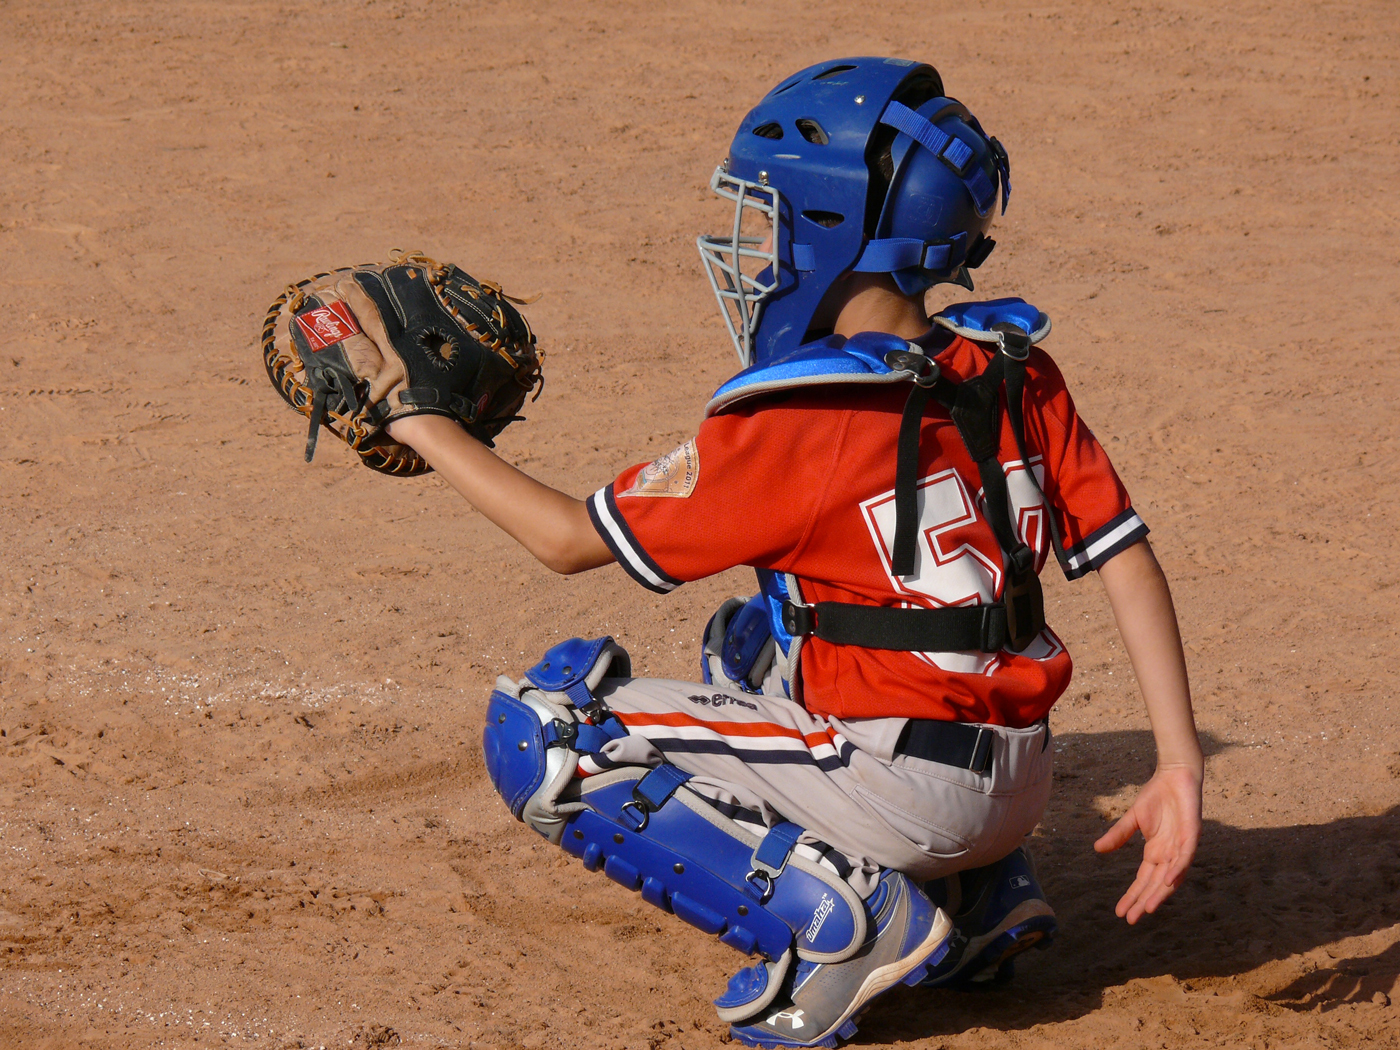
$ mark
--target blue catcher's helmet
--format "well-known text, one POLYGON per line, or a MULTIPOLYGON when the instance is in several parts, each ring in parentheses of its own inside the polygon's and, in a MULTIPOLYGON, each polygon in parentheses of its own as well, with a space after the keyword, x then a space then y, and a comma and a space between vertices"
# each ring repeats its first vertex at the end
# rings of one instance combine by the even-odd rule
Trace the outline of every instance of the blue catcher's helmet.
POLYGON ((941 78, 932 66, 899 59, 863 57, 824 62, 789 77, 763 98, 741 123, 727 157, 710 180, 714 192, 736 203, 733 226, 725 235, 700 237, 697 243, 743 366, 766 362, 806 342, 821 300, 839 276, 851 271, 890 273, 903 293, 912 296, 941 281, 972 286, 967 270, 983 263, 995 243, 989 237, 999 188, 1003 213, 1010 193, 1008 155, 961 103, 944 96, 941 78))

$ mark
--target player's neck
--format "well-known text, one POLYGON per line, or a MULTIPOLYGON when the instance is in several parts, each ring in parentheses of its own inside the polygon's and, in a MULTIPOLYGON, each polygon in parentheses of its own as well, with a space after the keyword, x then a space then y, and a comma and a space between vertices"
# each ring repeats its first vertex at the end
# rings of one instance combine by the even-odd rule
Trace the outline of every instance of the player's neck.
POLYGON ((851 274, 846 279, 850 284, 848 296, 837 314, 833 328, 834 334, 849 337, 860 332, 883 332, 909 339, 918 338, 929 330, 930 322, 921 296, 909 297, 902 295, 888 276, 881 274, 851 274))

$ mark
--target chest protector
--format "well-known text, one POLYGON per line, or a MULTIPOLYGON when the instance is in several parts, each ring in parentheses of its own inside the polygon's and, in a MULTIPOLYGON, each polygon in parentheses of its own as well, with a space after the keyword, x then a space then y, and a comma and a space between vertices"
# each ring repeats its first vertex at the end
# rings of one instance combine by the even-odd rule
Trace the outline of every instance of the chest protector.
MULTIPOLYGON (((884 333, 862 333, 848 339, 833 336, 803 346, 785 356, 741 372, 721 386, 707 406, 706 416, 721 413, 751 398, 814 386, 882 384, 909 386, 898 437, 895 470, 896 523, 891 566, 895 575, 908 576, 914 572, 918 514, 917 489, 921 421, 930 399, 947 409, 980 474, 988 521, 1001 551, 1005 582, 1000 600, 980 606, 908 609, 835 602, 804 603, 783 575, 757 569, 761 591, 751 604, 750 619, 761 610, 779 647, 793 660, 792 643, 810 635, 831 643, 899 651, 1022 651, 1045 627, 1043 595, 1034 566, 1035 554, 1020 538, 1014 526, 1005 472, 998 458, 1003 398, 1019 454, 1027 465, 1023 401, 1026 363, 1031 347, 1050 332, 1050 318, 1020 298, 1006 298, 977 303, 956 304, 931 317, 932 322, 971 340, 998 348, 985 371, 959 384, 941 375, 938 364, 917 345, 884 333)), ((1048 515, 1052 545, 1062 565, 1066 559, 1052 515, 1048 515)))

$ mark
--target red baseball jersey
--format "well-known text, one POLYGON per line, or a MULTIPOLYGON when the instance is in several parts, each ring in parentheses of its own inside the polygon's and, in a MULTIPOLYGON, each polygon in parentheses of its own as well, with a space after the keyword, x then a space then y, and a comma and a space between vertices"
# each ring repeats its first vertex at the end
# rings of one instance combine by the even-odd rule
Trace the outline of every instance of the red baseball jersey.
MULTIPOLYGON (((890 569, 895 517, 894 488, 897 437, 908 384, 883 386, 833 385, 756 398, 705 420, 695 438, 653 463, 633 466, 588 499, 591 520, 620 563, 638 582, 659 593, 741 564, 795 575, 804 600, 932 608, 996 602, 1004 585, 1002 556, 986 514, 977 470, 946 410, 931 401, 921 428, 918 549, 914 574, 897 578, 890 569)), ((800 649, 802 701, 812 712, 843 717, 905 717, 1028 726, 1044 716, 1069 683, 1073 666, 1062 642, 1049 627, 1022 652, 902 652, 833 644, 808 636, 800 649)), ((1104 450, 1078 416, 1061 374, 1049 357, 1036 349, 1028 362, 1025 396, 1028 464, 1022 461, 1004 411, 1000 452, 1018 530, 1042 568, 1052 548, 1044 503, 1026 471, 1035 471, 1068 556, 1067 576, 1077 578, 1148 534, 1104 450)), ((956 335, 935 357, 946 376, 959 382, 983 371, 994 351, 956 335)), ((947 337, 940 332, 921 340, 931 351, 947 337)))

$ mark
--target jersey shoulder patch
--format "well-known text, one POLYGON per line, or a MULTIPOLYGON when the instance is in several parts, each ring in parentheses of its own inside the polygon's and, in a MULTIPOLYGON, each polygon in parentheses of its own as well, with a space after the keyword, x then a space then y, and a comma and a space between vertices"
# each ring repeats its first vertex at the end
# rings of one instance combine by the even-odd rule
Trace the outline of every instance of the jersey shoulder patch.
POLYGON ((692 439, 644 467, 626 491, 617 493, 618 497, 640 496, 686 498, 692 494, 698 481, 700 464, 696 440, 692 439))

